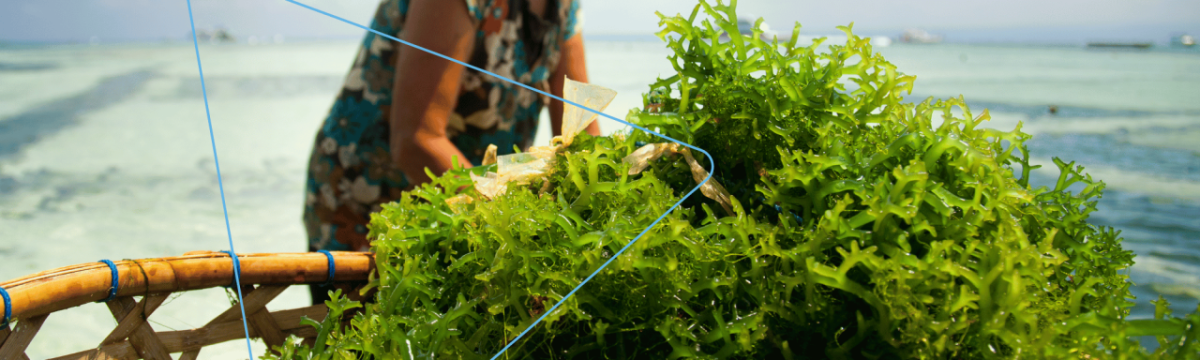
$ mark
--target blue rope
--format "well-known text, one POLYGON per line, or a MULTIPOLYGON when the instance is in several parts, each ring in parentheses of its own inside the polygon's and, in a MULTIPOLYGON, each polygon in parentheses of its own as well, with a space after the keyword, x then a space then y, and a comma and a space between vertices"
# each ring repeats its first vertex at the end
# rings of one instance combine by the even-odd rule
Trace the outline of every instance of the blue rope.
POLYGON ((99 261, 104 263, 110 268, 111 272, 111 283, 109 296, 105 299, 98 302, 109 302, 115 299, 116 295, 118 291, 119 280, 118 271, 116 265, 111 261, 107 259, 103 259, 99 261))
POLYGON ((6 290, 2 287, 0 287, 0 297, 2 297, 4 302, 4 313, 2 321, 0 321, 0 328, 7 328, 11 317, 12 308, 11 310, 11 300, 6 290))
POLYGON ((195 25, 194 17, 190 0, 186 0, 194 48, 207 121, 217 177, 229 246, 231 250, 229 253, 233 259, 235 268, 234 281, 240 309, 241 307, 243 327, 249 358, 254 359, 250 338, 249 328, 244 307, 244 302, 240 285, 240 269, 237 258, 233 253, 234 247, 227 206, 224 191, 215 139, 203 71, 195 25))
POLYGON ((220 252, 228 254, 231 258, 233 266, 234 278, 234 282, 233 286, 238 296, 238 304, 241 310, 244 330, 247 337, 247 349, 253 359, 253 354, 251 346, 249 342, 248 323, 247 323, 245 310, 240 283, 240 263, 238 258, 234 252, 222 250, 220 252))
POLYGON ((327 281, 321 286, 328 287, 332 285, 334 280, 335 272, 336 267, 333 255, 327 250, 318 250, 318 252, 325 254, 328 260, 328 274, 327 281))

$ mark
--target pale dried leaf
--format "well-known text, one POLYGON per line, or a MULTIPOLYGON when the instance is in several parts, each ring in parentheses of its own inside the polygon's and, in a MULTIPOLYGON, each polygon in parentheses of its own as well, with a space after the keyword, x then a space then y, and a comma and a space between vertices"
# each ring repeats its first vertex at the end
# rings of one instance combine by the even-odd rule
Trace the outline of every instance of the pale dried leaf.
POLYGON ((643 171, 655 160, 661 157, 668 152, 675 152, 677 145, 672 143, 655 143, 653 144, 648 144, 636 150, 621 160, 627 164, 631 164, 631 167, 627 175, 636 175, 643 171))
POLYGON ((484 155, 481 165, 484 166, 492 165, 497 163, 497 153, 498 149, 496 145, 492 144, 489 144, 484 155))
MULTIPOLYGON (((565 78, 563 93, 564 99, 601 112, 610 104, 617 94, 614 90, 590 84, 578 82, 565 78)), ((563 109, 562 138, 563 144, 569 145, 577 134, 585 129, 598 117, 597 113, 565 103, 563 109)))
POLYGON ((470 175, 475 185, 476 190, 489 199, 493 199, 502 194, 507 190, 507 183, 500 179, 497 173, 493 172, 489 172, 483 176, 479 176, 472 173, 470 175))

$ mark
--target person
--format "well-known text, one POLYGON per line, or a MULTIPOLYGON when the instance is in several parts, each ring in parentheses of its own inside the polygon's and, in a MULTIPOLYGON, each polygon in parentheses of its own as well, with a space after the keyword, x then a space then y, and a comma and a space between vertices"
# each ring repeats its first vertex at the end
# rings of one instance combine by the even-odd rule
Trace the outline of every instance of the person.
MULTIPOLYGON (((310 251, 368 251, 367 228, 370 213, 381 210, 381 205, 399 199, 403 191, 430 180, 424 169, 439 175, 452 168, 454 159, 464 167, 479 166, 488 145, 497 145, 499 155, 513 152, 514 145, 527 150, 532 144, 542 107, 549 107, 553 135, 560 136, 564 103, 368 31, 342 87, 315 139, 308 167, 303 217, 310 251)), ((587 81, 579 0, 385 0, 380 3, 370 25, 372 29, 561 97, 564 76, 583 83, 587 81)), ((331 288, 315 285, 311 287, 314 305, 326 301, 331 288)), ((599 126, 593 122, 586 131, 599 136, 599 126)))

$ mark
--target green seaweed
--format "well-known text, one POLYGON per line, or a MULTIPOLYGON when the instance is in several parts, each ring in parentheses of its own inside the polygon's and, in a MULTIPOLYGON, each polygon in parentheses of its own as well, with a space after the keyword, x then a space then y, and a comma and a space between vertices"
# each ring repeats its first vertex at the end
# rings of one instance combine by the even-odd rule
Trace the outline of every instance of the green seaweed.
MULTIPOLYGON (((1157 299, 1154 319, 1128 320, 1133 298, 1127 274, 1135 256, 1120 246, 1119 231, 1087 223, 1105 186, 1073 163, 1053 160, 1061 174, 1053 187, 1031 187, 1026 133, 981 128, 989 112, 973 113, 961 98, 904 102, 916 77, 900 72, 845 26, 846 44, 798 47, 799 24, 788 43, 762 41, 757 23, 752 34, 719 41, 722 32, 737 34, 735 6, 701 1, 689 17, 660 15, 661 37, 675 53, 669 59, 678 74, 650 84, 644 109, 631 110, 626 120, 711 151, 716 167, 714 177, 733 193, 733 214, 698 194, 681 205, 505 353, 503 358, 701 358, 791 359, 817 357, 836 359, 1121 359, 1200 358, 1200 312, 1173 318, 1164 299, 1157 299), (1160 346, 1152 352, 1141 347, 1138 337, 1153 336, 1160 346)), ((505 195, 487 201, 472 189, 465 169, 455 169, 373 213, 370 229, 379 272, 365 291, 374 291, 374 302, 359 305, 335 293, 329 318, 312 324, 321 336, 314 348, 290 343, 265 359, 397 358, 489 359, 697 185, 680 157, 663 157, 637 176, 620 160, 644 143, 662 141, 651 134, 635 131, 610 138, 582 134, 556 160, 549 185, 512 186, 505 195), (361 305, 347 328, 337 326, 344 312, 361 305), (446 200, 464 193, 475 201, 452 206, 446 200)))

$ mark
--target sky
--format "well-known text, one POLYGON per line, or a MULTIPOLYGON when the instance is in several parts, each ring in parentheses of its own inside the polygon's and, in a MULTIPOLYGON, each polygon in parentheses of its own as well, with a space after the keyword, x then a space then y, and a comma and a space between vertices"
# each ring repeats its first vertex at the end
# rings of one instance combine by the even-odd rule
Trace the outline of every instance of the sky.
MULTIPOLYGON (((856 33, 869 36, 895 36, 907 28, 921 28, 944 36, 948 42, 1077 43, 1089 41, 1150 41, 1164 43, 1178 30, 1200 36, 1200 0, 1014 0, 992 1, 950 0, 897 1, 893 0, 744 0, 739 3, 739 13, 762 17, 776 32, 789 33, 795 21, 803 24, 802 33, 812 35, 836 34, 834 27, 854 22, 856 33)), ((190 33, 186 0, 0 0, 0 42, 108 42, 186 40, 190 33)), ((359 37, 364 31, 282 0, 191 0, 196 23, 200 29, 222 27, 241 37, 297 39, 359 37)), ((656 10, 668 14, 689 13, 696 2, 689 0, 580 0, 585 11, 585 33, 589 35, 650 34, 657 30, 656 10)), ((304 3, 356 22, 367 23, 379 0, 299 0, 304 3)))

